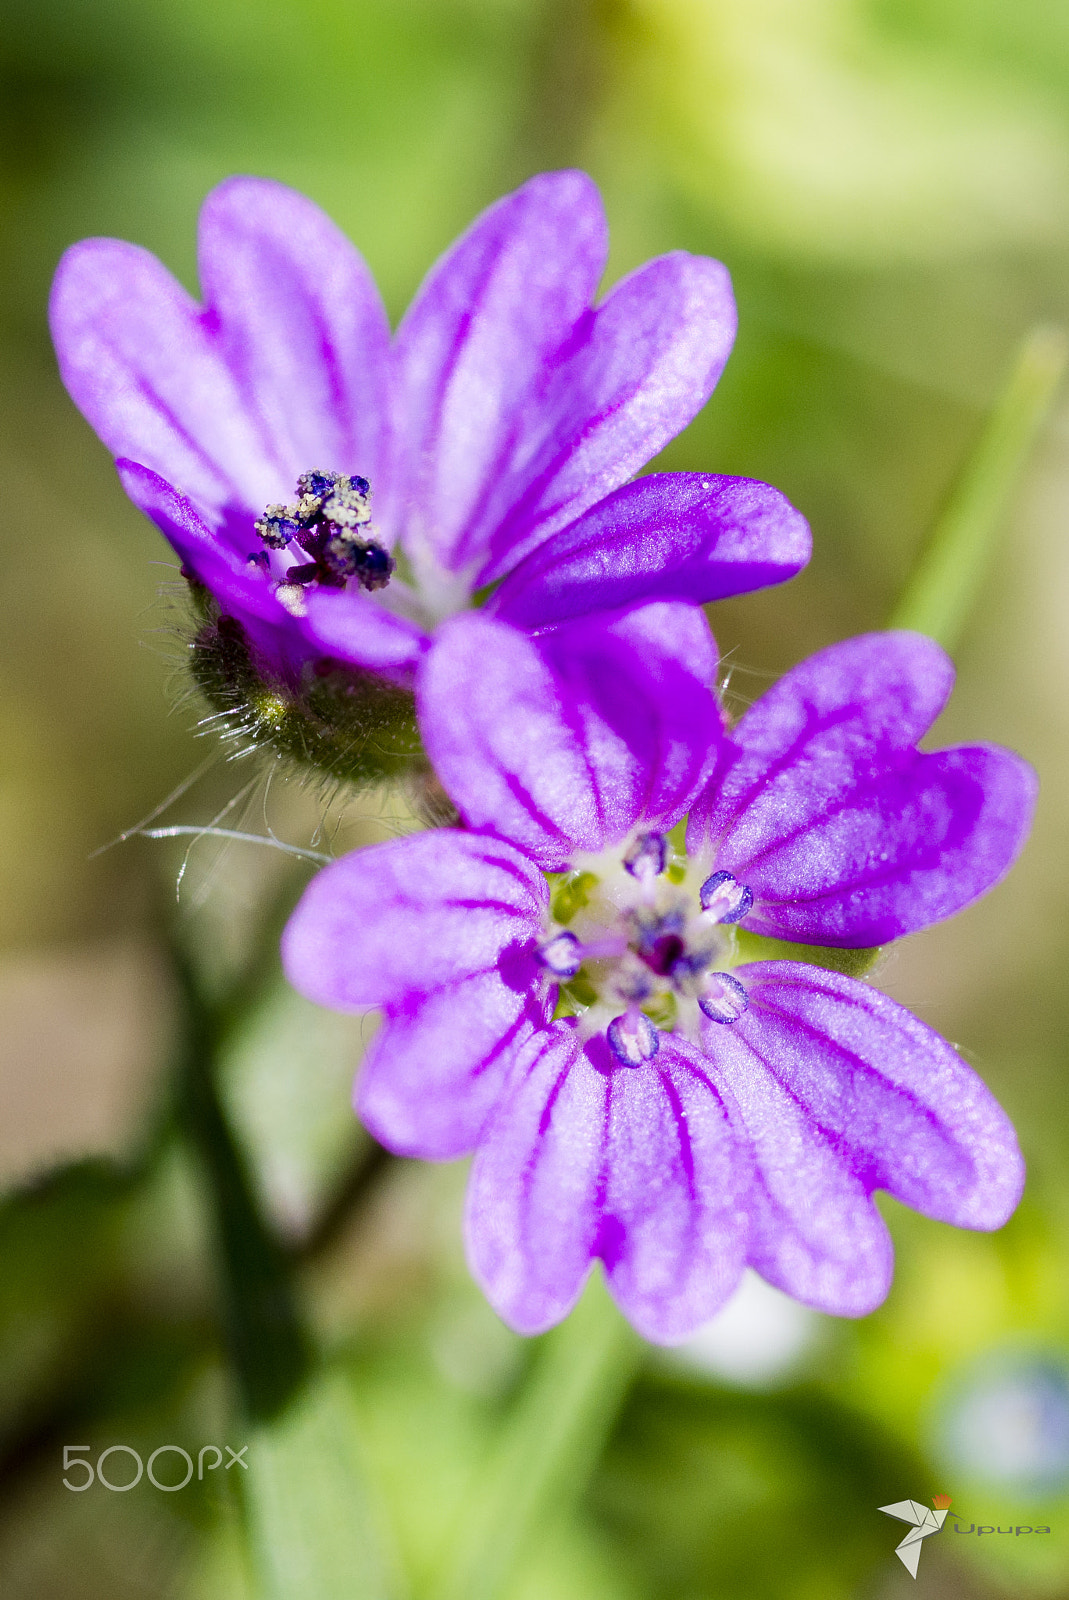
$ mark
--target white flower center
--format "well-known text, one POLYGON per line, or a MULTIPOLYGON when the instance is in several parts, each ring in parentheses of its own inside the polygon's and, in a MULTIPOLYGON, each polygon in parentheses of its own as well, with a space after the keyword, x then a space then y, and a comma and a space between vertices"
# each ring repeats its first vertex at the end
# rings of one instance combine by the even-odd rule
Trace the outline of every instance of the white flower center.
POLYGON ((752 892, 724 870, 709 875, 698 863, 672 854, 666 835, 648 830, 634 836, 623 850, 574 861, 571 873, 560 883, 552 900, 552 919, 540 951, 542 963, 561 986, 560 1009, 577 1015, 586 1036, 603 1031, 618 1062, 633 1066, 653 1057, 659 1047, 659 1031, 676 1032, 695 1040, 703 1020, 734 1023, 748 1006, 744 987, 729 971, 735 955, 734 925, 752 906, 752 892))

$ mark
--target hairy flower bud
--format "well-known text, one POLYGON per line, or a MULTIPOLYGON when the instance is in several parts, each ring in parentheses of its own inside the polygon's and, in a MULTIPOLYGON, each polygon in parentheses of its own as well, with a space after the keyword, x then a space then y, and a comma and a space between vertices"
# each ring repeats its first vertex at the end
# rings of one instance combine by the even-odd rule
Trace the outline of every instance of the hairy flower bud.
POLYGON ((194 587, 202 622, 189 648, 192 676, 228 736, 246 747, 268 750, 280 758, 332 780, 364 786, 385 780, 413 779, 419 788, 429 774, 416 726, 413 692, 375 674, 328 660, 304 664, 295 683, 287 683, 260 668, 242 624, 220 613, 207 592, 194 587))

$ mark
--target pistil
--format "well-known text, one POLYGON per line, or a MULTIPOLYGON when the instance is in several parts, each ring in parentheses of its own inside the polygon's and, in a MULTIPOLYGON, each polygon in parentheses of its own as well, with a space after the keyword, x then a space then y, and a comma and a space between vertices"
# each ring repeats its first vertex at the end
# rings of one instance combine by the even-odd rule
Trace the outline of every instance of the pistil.
POLYGON ((538 955, 549 976, 561 985, 563 1003, 585 1018, 584 1028, 603 1030, 616 1062, 633 1067, 653 1058, 662 1032, 680 1031, 694 1039, 703 1019, 730 1026, 748 1009, 745 985, 727 971, 734 940, 729 928, 743 919, 754 903, 751 889, 724 869, 700 879, 695 866, 672 852, 667 835, 649 829, 635 835, 619 855, 594 861, 567 879, 553 895, 553 916, 571 926, 549 934, 538 955))

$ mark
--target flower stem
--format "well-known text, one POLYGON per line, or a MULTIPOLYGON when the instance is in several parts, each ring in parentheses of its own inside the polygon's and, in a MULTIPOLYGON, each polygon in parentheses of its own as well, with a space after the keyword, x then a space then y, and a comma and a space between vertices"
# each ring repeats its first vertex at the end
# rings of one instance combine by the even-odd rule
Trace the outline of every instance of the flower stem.
POLYGON ((974 600, 988 568, 1007 503, 1039 435, 1069 362, 1069 341, 1061 327, 1040 326, 1032 329, 1020 344, 1012 370, 930 536, 904 592, 890 618, 889 627, 912 629, 928 634, 952 651, 958 642, 974 600))
POLYGON ((600 1277, 593 1277, 571 1317, 545 1337, 534 1368, 477 1481, 433 1600, 498 1600, 536 1531, 576 1501, 594 1464, 641 1362, 644 1346, 615 1307, 600 1277))
POLYGON ((268 1419, 280 1412, 308 1374, 310 1357, 284 1253, 262 1218, 243 1159, 228 1124, 217 1090, 216 1071, 224 1019, 205 999, 192 968, 182 952, 175 951, 175 966, 184 1001, 185 1025, 178 1100, 179 1119, 202 1166, 210 1199, 219 1261, 224 1322, 232 1361, 247 1415, 254 1420, 268 1419))

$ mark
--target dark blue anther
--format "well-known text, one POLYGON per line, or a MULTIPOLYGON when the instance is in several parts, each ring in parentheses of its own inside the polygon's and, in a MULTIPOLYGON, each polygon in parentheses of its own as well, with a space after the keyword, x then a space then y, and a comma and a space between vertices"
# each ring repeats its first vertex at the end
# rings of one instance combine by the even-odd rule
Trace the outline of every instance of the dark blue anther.
POLYGON ((370 592, 383 587, 388 583, 395 569, 396 564, 392 556, 382 547, 372 542, 364 547, 357 561, 356 575, 362 588, 370 592))
POLYGON ((739 883, 731 873, 726 871, 716 871, 703 882, 700 891, 700 900, 703 911, 714 914, 716 921, 726 924, 738 923, 746 916, 753 904, 753 893, 747 885, 739 883))
POLYGON ((321 498, 329 494, 341 480, 342 475, 336 472, 327 472, 314 469, 305 473, 298 479, 297 491, 300 496, 310 495, 321 498))
POLYGON ((562 931, 540 948, 538 954, 540 962, 555 976, 563 980, 567 980, 577 975, 582 963, 582 954, 579 942, 575 935, 567 931, 562 931))
POLYGON ((660 1040, 658 1031, 650 1019, 640 1012, 633 1011, 616 1018, 609 1024, 606 1037, 610 1047, 617 1060, 627 1067, 638 1067, 654 1057, 659 1049, 660 1040))
POLYGON ((668 842, 665 834, 654 831, 647 831, 639 835, 624 856, 623 863, 628 872, 638 878, 654 877, 663 873, 667 863, 668 842))
POLYGON ((279 505, 269 505, 262 516, 255 523, 255 530, 265 544, 272 548, 280 549, 285 548, 300 531, 300 525, 296 516, 295 508, 279 505))
POLYGON ((725 1024, 735 1023, 748 1008, 748 996, 742 983, 730 973, 721 971, 710 975, 707 981, 705 991, 698 999, 699 1008, 710 1021, 725 1024))

